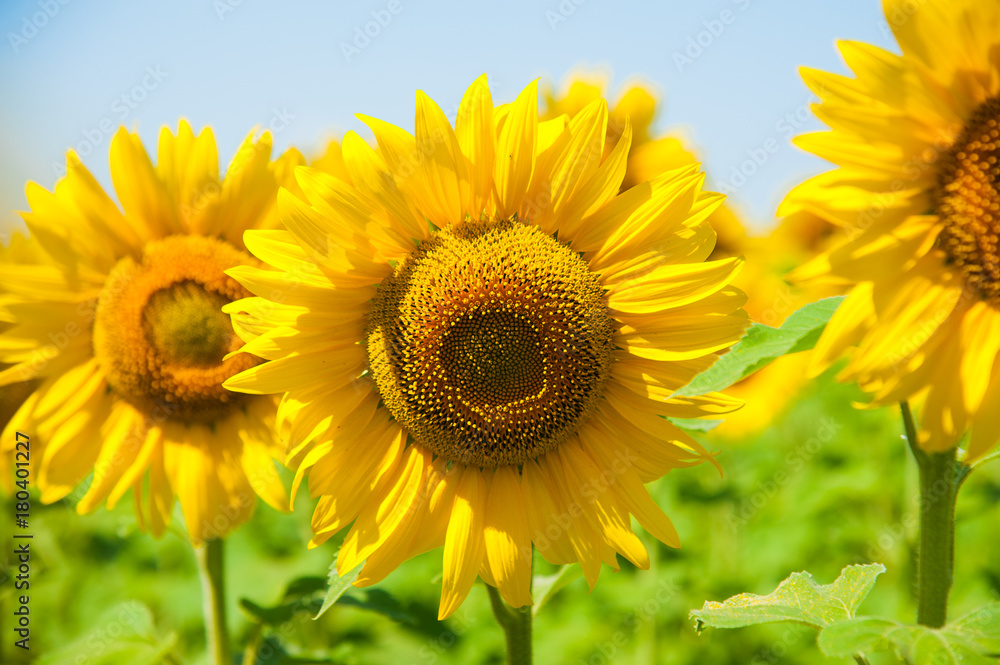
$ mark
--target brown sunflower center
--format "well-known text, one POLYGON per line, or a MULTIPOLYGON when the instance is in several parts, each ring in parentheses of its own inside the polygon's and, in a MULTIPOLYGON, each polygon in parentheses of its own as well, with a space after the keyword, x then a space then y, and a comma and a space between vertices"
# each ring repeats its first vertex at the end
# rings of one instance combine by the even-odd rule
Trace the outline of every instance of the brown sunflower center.
POLYGON ((211 422, 225 415, 246 397, 223 389, 221 382, 259 361, 246 353, 225 360, 225 355, 240 348, 243 343, 234 333, 228 316, 221 312, 222 305, 251 294, 222 271, 232 267, 253 262, 246 254, 221 241, 197 236, 173 236, 146 246, 140 263, 126 257, 116 265, 103 289, 97 305, 94 332, 94 350, 115 393, 144 412, 180 421, 211 422))
POLYGON ((971 117, 943 163, 937 195, 937 211, 944 224, 938 239, 939 246, 945 251, 951 264, 958 267, 965 273, 969 287, 980 292, 986 299, 1000 299, 1000 250, 997 245, 1000 234, 1000 105, 1000 99, 994 98, 982 104, 971 117))
POLYGON ((588 417, 599 399, 611 363, 615 325, 607 310, 604 291, 584 260, 574 251, 534 227, 511 221, 458 224, 423 243, 383 281, 372 303, 367 340, 369 363, 384 403, 420 444, 452 461, 486 467, 520 463, 553 449, 588 417))

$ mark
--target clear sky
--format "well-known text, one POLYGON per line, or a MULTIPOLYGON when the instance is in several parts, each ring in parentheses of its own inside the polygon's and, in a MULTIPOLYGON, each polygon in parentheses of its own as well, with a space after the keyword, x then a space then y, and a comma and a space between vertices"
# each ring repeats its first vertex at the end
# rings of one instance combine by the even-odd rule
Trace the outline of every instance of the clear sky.
POLYGON ((821 128, 806 111, 813 98, 796 72, 800 65, 847 73, 833 43, 838 39, 860 40, 896 50, 876 0, 727 0, 636 2, 601 0, 486 1, 374 0, 329 3, 312 0, 0 0, 0 155, 0 226, 10 228, 26 206, 24 183, 31 179, 50 189, 58 177, 67 147, 76 146, 87 166, 107 185, 110 126, 138 127, 148 148, 155 145, 159 128, 185 117, 196 127, 213 126, 225 164, 247 132, 256 125, 273 126, 278 149, 294 145, 308 154, 319 151, 325 139, 353 130, 372 138, 354 113, 374 115, 412 131, 415 89, 423 89, 445 109, 454 109, 469 83, 486 71, 496 103, 509 101, 530 81, 539 77, 559 84, 574 69, 601 67, 612 76, 612 94, 632 78, 652 84, 660 92, 662 108, 655 125, 659 131, 681 131, 701 156, 713 188, 735 183, 729 198, 751 226, 766 228, 784 191, 806 176, 824 170, 824 163, 790 145, 789 133, 821 128), (773 138, 778 146, 745 182, 733 178, 733 170, 773 138))

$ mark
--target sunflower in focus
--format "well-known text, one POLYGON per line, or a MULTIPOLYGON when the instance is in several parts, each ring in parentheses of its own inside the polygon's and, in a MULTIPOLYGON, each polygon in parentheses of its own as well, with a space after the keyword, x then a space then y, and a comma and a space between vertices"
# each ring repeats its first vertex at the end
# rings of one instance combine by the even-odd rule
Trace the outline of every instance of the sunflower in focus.
POLYGON ((479 576, 516 608, 529 604, 533 546, 554 565, 579 562, 592 588, 603 562, 617 570, 616 552, 643 569, 649 566, 648 554, 631 528, 630 515, 664 544, 679 546, 677 531, 643 486, 671 470, 713 459, 700 445, 661 416, 697 417, 732 411, 739 403, 719 393, 684 399, 670 396, 739 339, 747 324, 741 292, 729 285, 742 259, 706 262, 716 236, 705 220, 724 198, 701 189, 703 176, 695 165, 670 171, 619 194, 633 134, 628 121, 613 151, 604 152, 609 112, 601 99, 577 113, 539 122, 536 84, 529 85, 511 105, 494 107, 484 75, 469 88, 460 104, 454 129, 436 103, 417 92, 415 134, 362 115, 376 137, 377 151, 352 132, 341 143, 346 180, 307 167, 295 170, 304 198, 282 190, 277 205, 287 230, 247 232, 247 247, 276 271, 250 266, 227 271, 250 291, 261 295, 226 306, 248 352, 268 360, 227 380, 226 387, 251 394, 284 393, 277 415, 298 483, 307 475, 310 494, 319 500, 312 519, 314 547, 352 523, 336 561, 342 575, 364 562, 356 586, 374 585, 410 557, 443 545, 442 619, 455 612, 479 576))
POLYGON ((89 488, 76 507, 83 514, 105 503, 111 508, 131 488, 140 525, 160 536, 169 522, 175 497, 179 500, 192 543, 223 536, 249 518, 258 495, 277 509, 288 510, 288 500, 273 461, 277 448, 273 430, 276 400, 232 394, 222 387, 223 380, 260 362, 239 350, 243 343, 220 308, 250 294, 223 271, 253 261, 242 242, 244 230, 277 225, 274 201, 279 184, 302 158, 293 151, 272 163, 270 136, 248 137, 238 150, 224 179, 220 178, 216 145, 211 129, 196 135, 183 120, 176 135, 165 129, 160 133, 158 161, 155 167, 136 135, 120 129, 110 144, 111 174, 121 209, 110 198, 71 150, 67 157, 67 173, 51 193, 30 182, 26 194, 32 211, 22 216, 43 254, 34 264, 6 255, 0 269, 6 289, 0 310, 11 326, 0 335, 0 387, 35 381, 37 387, 14 414, 3 436, 4 455, 10 457, 16 430, 32 433, 32 479, 46 504, 65 497, 92 472, 89 488))
POLYGON ((857 382, 879 405, 914 399, 920 407, 920 445, 930 452, 953 448, 970 429, 969 460, 983 455, 1000 437, 1000 208, 1000 66, 1000 4, 933 0, 920 4, 887 0, 883 8, 903 54, 898 56, 867 44, 841 41, 839 48, 854 78, 804 68, 803 79, 821 99, 814 112, 833 130, 797 137, 796 144, 840 167, 810 179, 790 192, 778 214, 809 212, 841 226, 849 239, 794 272, 795 280, 836 284, 850 292, 819 341, 811 370, 815 375, 842 356, 849 358, 838 379, 857 382))

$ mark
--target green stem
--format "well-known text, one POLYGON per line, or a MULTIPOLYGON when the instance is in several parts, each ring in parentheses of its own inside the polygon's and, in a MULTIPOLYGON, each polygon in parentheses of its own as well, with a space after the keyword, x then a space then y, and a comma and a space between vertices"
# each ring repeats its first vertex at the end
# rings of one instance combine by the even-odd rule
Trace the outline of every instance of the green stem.
POLYGON ((263 624, 258 623, 253 626, 246 646, 243 653, 242 665, 256 665, 258 654, 261 644, 261 640, 263 633, 263 624))
POLYGON ((205 619, 208 652, 210 665, 231 665, 228 636, 226 625, 223 549, 224 540, 220 539, 210 539, 203 545, 194 548, 200 574, 203 597, 203 612, 205 619))
POLYGON ((917 586, 918 590, 918 623, 933 628, 942 627, 946 621, 948 596, 952 582, 954 554, 954 525, 955 501, 959 477, 955 448, 938 453, 924 451, 919 447, 912 414, 906 401, 900 403, 907 439, 919 469, 920 483, 920 539, 918 557, 917 586))
POLYGON ((495 618, 503 629, 505 634, 507 647, 507 665, 532 665, 532 609, 530 605, 520 608, 513 608, 506 604, 495 587, 486 584, 489 595, 491 605, 495 618))
POLYGON ((858 654, 853 657, 858 665, 870 665, 869 662, 865 656, 861 654, 858 654))
POLYGON ((1000 449, 983 457, 974 462, 968 467, 969 471, 970 471, 990 462, 1000 458, 1000 449))

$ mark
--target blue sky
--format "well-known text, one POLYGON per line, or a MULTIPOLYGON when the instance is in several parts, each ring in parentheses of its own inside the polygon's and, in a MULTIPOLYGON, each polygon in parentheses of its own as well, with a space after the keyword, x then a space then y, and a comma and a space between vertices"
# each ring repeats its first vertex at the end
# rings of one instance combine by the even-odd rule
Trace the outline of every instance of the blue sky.
POLYGON ((486 71, 496 102, 509 101, 530 81, 539 77, 559 84, 573 70, 600 68, 612 75, 612 93, 634 78, 653 85, 662 97, 656 129, 683 133, 701 156, 714 189, 730 184, 730 200, 752 226, 767 227, 784 192, 806 176, 824 170, 824 163, 790 145, 789 134, 821 128, 806 110, 813 99, 796 72, 800 65, 846 72, 833 43, 838 39, 860 40, 896 50, 876 0, 819 1, 731 0, 632 2, 589 0, 434 2, 427 0, 377 0, 357 2, 250 0, 102 1, 66 0, 3 0, 0 4, 0 88, 4 101, 0 114, 0 226, 10 228, 19 218, 14 211, 25 209, 24 184, 30 179, 52 188, 68 147, 77 146, 85 163, 107 185, 110 126, 138 127, 148 147, 154 145, 160 127, 186 117, 196 127, 212 125, 225 163, 251 127, 272 125, 279 150, 294 144, 308 154, 320 150, 324 141, 352 129, 371 139, 354 113, 374 115, 412 131, 415 89, 423 89, 445 109, 454 109, 468 84, 486 71), (732 172, 755 153, 761 163, 744 183, 732 172), (778 147, 761 160, 762 146, 778 147))

